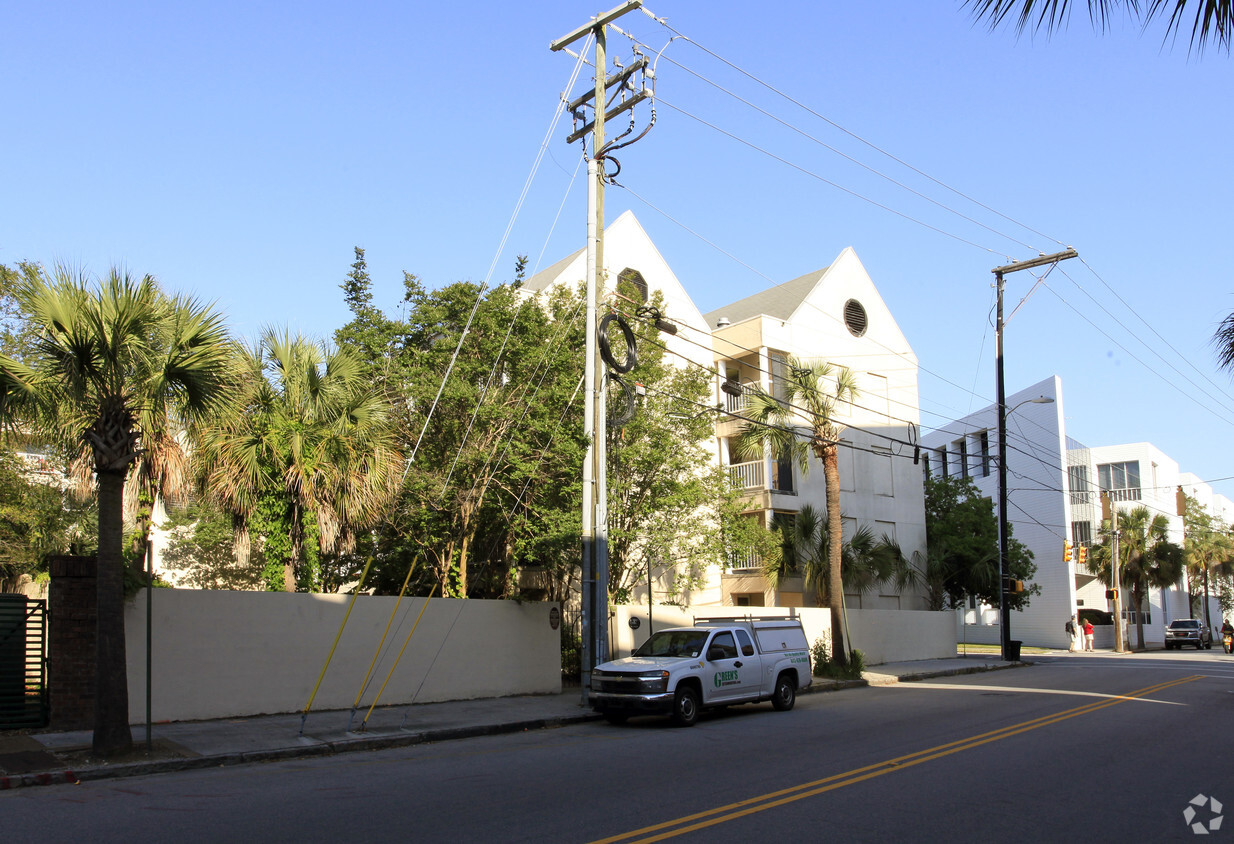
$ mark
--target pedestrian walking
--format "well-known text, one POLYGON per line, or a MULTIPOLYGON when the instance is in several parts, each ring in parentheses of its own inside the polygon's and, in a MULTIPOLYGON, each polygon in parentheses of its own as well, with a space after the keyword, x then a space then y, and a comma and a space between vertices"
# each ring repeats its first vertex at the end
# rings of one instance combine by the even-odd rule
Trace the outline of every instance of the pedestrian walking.
POLYGON ((1065 624, 1065 631, 1068 637, 1069 652, 1074 652, 1077 650, 1078 634, 1075 615, 1072 615, 1065 624))
POLYGON ((1086 620, 1083 625, 1084 643, 1084 651, 1093 651, 1094 631, 1094 627, 1091 620, 1086 620))

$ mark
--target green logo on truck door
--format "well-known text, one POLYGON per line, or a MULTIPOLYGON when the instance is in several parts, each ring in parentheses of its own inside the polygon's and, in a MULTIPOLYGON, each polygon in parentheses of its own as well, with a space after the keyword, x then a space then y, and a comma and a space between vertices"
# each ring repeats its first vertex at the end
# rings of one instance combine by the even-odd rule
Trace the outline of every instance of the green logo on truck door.
POLYGON ((733 670, 729 671, 724 671, 716 672, 714 676, 714 685, 718 688, 724 686, 737 684, 739 682, 738 671, 733 670))

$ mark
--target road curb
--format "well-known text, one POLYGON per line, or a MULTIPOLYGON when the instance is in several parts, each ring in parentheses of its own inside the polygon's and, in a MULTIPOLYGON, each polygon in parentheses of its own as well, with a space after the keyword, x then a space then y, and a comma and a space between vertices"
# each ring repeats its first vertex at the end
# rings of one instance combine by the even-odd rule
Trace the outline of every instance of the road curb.
POLYGON ((350 752, 383 750, 429 743, 561 727, 570 724, 599 720, 599 714, 588 712, 573 716, 561 716, 495 724, 412 731, 404 730, 399 734, 376 733, 369 736, 362 733, 353 733, 354 738, 337 739, 304 746, 237 752, 83 768, 73 773, 63 772, 24 775, 25 785, 33 784, 31 778, 56 778, 68 773, 72 783, 219 767, 224 767, 296 758, 326 757, 350 752))
MULTIPOLYGON (((298 746, 109 765, 0 777, 0 790, 37 785, 76 784, 81 782, 249 764, 297 758, 325 757, 359 751, 375 751, 438 742, 553 728, 599 720, 602 716, 588 710, 579 714, 484 725, 453 727, 414 731, 403 729, 396 733, 350 733, 349 737, 298 746)), ((817 678, 798 694, 823 693, 881 685, 1031 666, 1031 661, 928 671, 898 676, 884 675, 878 680, 830 680, 817 678)))

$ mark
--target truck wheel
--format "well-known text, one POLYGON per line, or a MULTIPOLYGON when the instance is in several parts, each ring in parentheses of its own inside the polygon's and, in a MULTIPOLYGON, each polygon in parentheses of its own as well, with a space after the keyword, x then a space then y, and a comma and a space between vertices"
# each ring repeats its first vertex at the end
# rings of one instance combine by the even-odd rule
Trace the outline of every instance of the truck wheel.
POLYGON ((693 726, 697 721, 699 714, 699 704, 697 692, 689 685, 678 688, 675 695, 672 716, 672 720, 675 725, 684 727, 693 726))
POLYGON ((795 684, 788 674, 783 674, 777 679, 772 698, 773 707, 778 711, 787 711, 792 709, 795 703, 795 684))
POLYGON ((604 718, 609 724, 616 725, 622 725, 628 720, 629 716, 627 712, 609 711, 604 713, 604 718))

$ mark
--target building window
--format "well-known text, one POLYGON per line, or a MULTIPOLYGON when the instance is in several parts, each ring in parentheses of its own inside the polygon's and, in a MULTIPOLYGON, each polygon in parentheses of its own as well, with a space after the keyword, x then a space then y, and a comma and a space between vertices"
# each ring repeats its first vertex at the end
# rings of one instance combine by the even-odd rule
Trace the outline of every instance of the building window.
POLYGON ((1092 536, 1091 523, 1087 521, 1075 521, 1071 523, 1072 542, 1075 546, 1090 545, 1092 541, 1092 536))
POLYGON ((791 455, 781 454, 774 460, 772 466, 773 480, 772 491, 778 493, 795 494, 793 466, 791 455))
POLYGON ((1088 466, 1081 464, 1068 466, 1068 481, 1071 504, 1076 505, 1087 504, 1091 502, 1091 491, 1089 479, 1088 466))
POLYGON ((771 393, 773 398, 783 401, 787 399, 786 381, 788 366, 786 355, 773 351, 770 355, 771 369, 771 393))
POLYGON ((849 299, 844 306, 844 322, 851 334, 856 337, 862 337, 868 328, 868 316, 862 304, 854 299, 849 299))
POLYGON ((1119 463, 1099 464, 1097 468, 1100 491, 1109 493, 1111 501, 1136 501, 1141 500, 1140 473, 1138 460, 1119 463))
POLYGON ((618 274, 618 284, 625 283, 633 286, 636 291, 641 302, 645 303, 648 299, 648 285, 640 271, 627 267, 618 274))
POLYGON ((991 458, 989 443, 989 431, 982 431, 977 434, 981 464, 980 462, 981 473, 983 477, 990 477, 991 458))
POLYGON ((959 439, 954 444, 959 455, 957 455, 960 477, 965 478, 969 477, 968 454, 967 443, 967 439, 959 439))
POLYGON ((949 477, 949 469, 947 459, 947 451, 945 446, 938 448, 938 454, 939 464, 941 468, 942 477, 945 479, 949 477))
POLYGON ((931 464, 929 451, 925 451, 921 453, 923 472, 923 481, 929 481, 931 478, 931 464))

